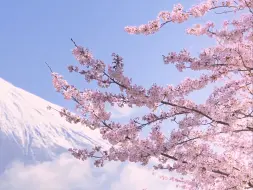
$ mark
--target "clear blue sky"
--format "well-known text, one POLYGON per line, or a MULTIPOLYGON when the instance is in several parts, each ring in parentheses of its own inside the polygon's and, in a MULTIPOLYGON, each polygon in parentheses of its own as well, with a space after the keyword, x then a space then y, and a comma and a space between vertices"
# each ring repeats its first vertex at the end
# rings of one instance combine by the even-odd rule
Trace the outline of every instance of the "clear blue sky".
MULTIPOLYGON (((88 86, 79 77, 68 73, 66 67, 70 64, 76 63, 70 50, 74 47, 69 38, 73 38, 77 43, 89 48, 97 58, 101 59, 108 63, 111 61, 111 53, 115 52, 124 57, 126 73, 132 77, 134 82, 145 85, 147 88, 154 82, 158 84, 176 84, 187 75, 192 73, 179 74, 172 66, 164 65, 162 59, 162 54, 166 54, 171 51, 178 51, 184 48, 189 48, 194 53, 199 52, 202 47, 206 47, 211 41, 205 37, 194 37, 185 34, 185 29, 197 21, 193 20, 184 24, 170 24, 163 28, 163 30, 155 35, 149 36, 132 36, 124 32, 124 27, 128 25, 139 25, 155 18, 157 14, 160 10, 171 10, 174 4, 178 2, 174 0, 162 0, 158 1, 150 0, 132 0, 118 1, 114 0, 98 1, 88 1, 80 0, 70 1, 50 0, 36 1, 32 0, 20 1, 7 0, 1 2, 0 11, 1 30, 0 31, 0 77, 26 90, 54 103, 64 106, 66 104, 62 97, 56 93, 52 86, 50 72, 43 62, 47 61, 50 64, 54 71, 62 74, 73 83, 77 83, 81 87, 85 88, 88 86)), ((198 1, 186 1, 179 1, 188 6, 198 1)), ((204 18, 199 21, 203 23, 209 19, 204 18)))

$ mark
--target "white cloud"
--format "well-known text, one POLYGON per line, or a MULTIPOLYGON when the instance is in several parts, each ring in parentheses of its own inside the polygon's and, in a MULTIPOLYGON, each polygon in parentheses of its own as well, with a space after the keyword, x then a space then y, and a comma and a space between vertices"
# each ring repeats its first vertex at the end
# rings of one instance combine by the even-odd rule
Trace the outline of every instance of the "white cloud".
POLYGON ((128 117, 135 113, 136 110, 134 109, 136 108, 132 108, 125 105, 125 106, 121 108, 122 107, 116 106, 110 107, 109 109, 112 115, 110 116, 115 119, 119 118, 128 117))
POLYGON ((132 164, 109 163, 103 168, 96 168, 88 161, 80 161, 67 154, 63 154, 56 160, 49 162, 39 163, 35 165, 30 165, 24 166, 21 162, 16 162, 0 176, 0 190, 46 190, 104 190, 142 190, 146 188, 149 190, 163 189, 164 190, 175 190, 175 186, 170 180, 164 181, 159 179, 159 175, 152 175, 152 170, 132 164))
MULTIPOLYGON (((19 162, 15 162, 0 178, 0 189, 7 190, 24 190, 22 189, 31 190, 60 190, 78 189, 78 186, 87 189, 93 189, 92 187, 92 183, 87 183, 90 181, 94 183, 95 179, 92 175, 91 168, 88 162, 81 162, 72 158, 70 155, 61 155, 57 160, 50 162, 46 162, 35 165, 25 166, 19 162)), ((96 181, 93 185, 98 185, 100 181, 96 181)))
POLYGON ((176 188, 175 184, 172 184, 172 182, 168 180, 163 180, 159 178, 165 173, 159 173, 155 175, 152 174, 152 171, 137 165, 133 164, 130 164, 125 167, 124 168, 120 174, 120 180, 116 182, 114 182, 111 186, 111 190, 139 190, 144 190, 142 189, 149 190, 155 190, 159 189, 164 190, 175 190, 176 188))

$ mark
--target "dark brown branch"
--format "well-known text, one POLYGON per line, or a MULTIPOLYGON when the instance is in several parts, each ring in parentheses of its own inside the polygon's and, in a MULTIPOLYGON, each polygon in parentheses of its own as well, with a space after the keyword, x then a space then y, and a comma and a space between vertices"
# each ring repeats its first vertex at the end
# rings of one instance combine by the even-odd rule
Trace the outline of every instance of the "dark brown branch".
POLYGON ((154 122, 166 119, 172 117, 183 114, 186 114, 190 112, 179 112, 181 113, 176 113, 171 116, 158 117, 155 119, 146 123, 142 124, 138 123, 141 124, 137 127, 139 128, 142 128, 147 125, 154 123, 154 122))
POLYGON ((127 87, 123 85, 118 82, 113 78, 112 78, 105 72, 102 73, 106 76, 114 83, 125 89, 129 89, 127 87))
POLYGON ((45 62, 45 63, 49 69, 52 74, 53 72, 53 71, 50 66, 49 66, 47 62, 45 62))
POLYGON ((71 38, 71 40, 76 48, 77 47, 78 47, 74 40, 71 38))
MULTIPOLYGON (((219 170, 211 170, 211 172, 219 174, 224 175, 228 177, 230 175, 227 173, 223 172, 219 170)), ((175 161, 179 161, 178 160, 176 157, 168 155, 164 153, 161 153, 161 155, 171 159, 175 161)), ((184 161, 182 162, 187 164, 189 162, 184 161)))
POLYGON ((231 10, 229 11, 217 12, 214 13, 216 14, 224 14, 233 12, 235 12, 231 10))
POLYGON ((217 121, 212 118, 204 113, 196 109, 192 108, 188 108, 184 106, 177 105, 169 102, 163 101, 161 103, 172 106, 177 107, 184 109, 189 110, 204 116, 209 119, 220 124, 226 125, 229 126, 229 124, 225 122, 221 121, 217 121))
MULTIPOLYGON (((253 12, 248 3, 247 4, 247 0, 244 0, 245 3, 251 13, 253 14, 253 12)), ((251 1, 250 3, 252 3, 251 1)))

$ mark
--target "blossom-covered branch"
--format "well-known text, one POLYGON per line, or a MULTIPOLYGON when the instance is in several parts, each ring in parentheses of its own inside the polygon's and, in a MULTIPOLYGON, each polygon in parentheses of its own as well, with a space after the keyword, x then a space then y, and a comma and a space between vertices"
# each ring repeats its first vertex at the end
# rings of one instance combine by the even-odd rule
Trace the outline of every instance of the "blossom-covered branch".
POLYGON ((67 99, 75 102, 77 114, 73 114, 65 109, 60 112, 69 122, 81 123, 93 130, 99 130, 104 140, 108 141, 110 147, 95 147, 90 150, 85 149, 79 150, 74 148, 70 150, 76 158, 84 160, 89 158, 94 159, 95 166, 103 166, 106 162, 115 161, 123 161, 137 162, 143 165, 152 164, 151 159, 156 157, 159 163, 154 168, 177 172, 183 177, 170 179, 178 182, 183 189, 253 189, 253 80, 253 0, 206 0, 184 12, 182 4, 175 5, 171 12, 167 11, 160 12, 157 18, 146 25, 126 27, 126 31, 131 34, 153 34, 169 23, 181 23, 193 18, 200 17, 214 10, 221 9, 230 12, 244 13, 238 18, 224 21, 222 28, 217 30, 214 23, 210 21, 203 25, 197 24, 186 30, 186 34, 199 36, 206 35, 218 43, 214 46, 205 49, 195 58, 185 49, 179 52, 170 52, 162 57, 165 64, 174 64, 180 73, 188 70, 203 72, 198 78, 186 78, 176 85, 159 86, 155 83, 148 88, 134 83, 132 79, 124 74, 124 61, 120 55, 112 53, 112 63, 108 64, 101 60, 95 58, 89 49, 80 46, 73 40, 74 47, 73 54, 78 62, 78 66, 72 65, 68 67, 69 71, 81 75, 88 82, 96 82, 98 88, 94 90, 89 89, 81 90, 70 84, 60 75, 52 72, 54 88, 67 99), (123 123, 114 121, 107 106, 113 106, 143 107, 150 111, 140 117, 129 118, 128 122, 123 123), (204 103, 198 104, 188 98, 189 94, 204 89, 211 84, 219 84, 212 90, 204 103), (168 119, 178 126, 168 134, 164 133, 162 129, 168 119), (144 128, 148 128, 150 132, 147 136, 141 135, 144 128), (111 91, 111 86, 117 87, 116 91, 111 91), (159 107, 160 113, 155 111, 159 107))

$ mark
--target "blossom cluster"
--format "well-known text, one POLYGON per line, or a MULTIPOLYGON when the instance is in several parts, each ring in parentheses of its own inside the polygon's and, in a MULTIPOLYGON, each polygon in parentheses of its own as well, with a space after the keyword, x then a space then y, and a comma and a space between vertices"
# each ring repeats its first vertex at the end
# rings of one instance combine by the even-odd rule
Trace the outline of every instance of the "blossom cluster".
POLYGON ((253 5, 252 0, 206 0, 185 11, 181 4, 175 5, 171 12, 167 11, 160 12, 157 18, 144 25, 124 28, 129 34, 153 34, 169 23, 182 23, 191 18, 200 17, 213 10, 222 9, 226 13, 243 11, 248 13, 241 14, 239 18, 225 20, 221 29, 215 29, 214 22, 208 22, 203 25, 197 24, 187 30, 187 34, 199 36, 204 34, 218 42, 215 46, 204 49, 198 56, 194 57, 185 49, 179 52, 169 52, 163 59, 165 64, 174 64, 180 73, 186 70, 202 72, 198 78, 186 78, 176 85, 159 86, 155 83, 148 88, 133 83, 132 79, 124 74, 124 59, 119 55, 112 53, 112 63, 108 66, 101 60, 96 59, 94 55, 87 49, 74 43, 75 47, 73 53, 79 65, 68 67, 69 71, 80 74, 87 82, 96 81, 98 86, 97 90, 86 89, 82 91, 70 84, 60 75, 52 72, 54 88, 68 100, 73 100, 76 104, 78 114, 74 115, 65 109, 60 112, 69 122, 81 123, 93 130, 99 130, 103 139, 109 143, 110 147, 95 147, 90 150, 86 149, 80 150, 74 148, 69 151, 77 158, 83 160, 90 158, 95 160, 94 164, 98 167, 102 167, 106 162, 115 161, 124 161, 137 162, 147 166, 152 158, 158 158, 159 162, 154 169, 173 171, 183 176, 179 178, 176 177, 169 179, 178 183, 181 188, 190 190, 199 189, 207 190, 226 189, 240 189, 253 188, 253 97, 253 5), (130 118, 128 122, 124 123, 113 121, 111 114, 106 108, 108 104, 112 106, 145 107, 150 111, 139 118, 130 118), (204 103, 198 104, 189 99, 188 94, 204 89, 211 83, 218 84, 204 103), (168 119, 176 123, 178 127, 169 134, 163 133, 162 126, 168 119), (144 128, 149 128, 149 135, 144 137, 141 135, 144 128), (111 86, 117 86, 118 92, 111 92, 111 86), (158 113, 153 110, 159 107, 162 111, 158 113))

